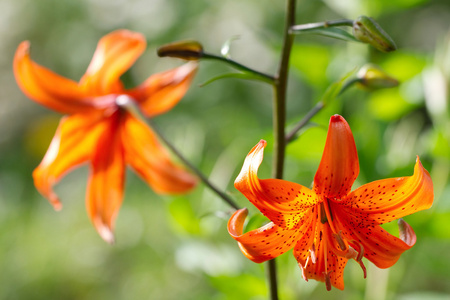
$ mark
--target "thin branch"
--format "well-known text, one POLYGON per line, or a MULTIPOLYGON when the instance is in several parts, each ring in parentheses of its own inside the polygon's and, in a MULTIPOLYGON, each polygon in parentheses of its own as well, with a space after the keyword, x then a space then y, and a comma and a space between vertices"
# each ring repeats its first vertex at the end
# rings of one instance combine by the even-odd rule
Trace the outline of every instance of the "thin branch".
POLYGON ((157 127, 151 119, 145 118, 139 108, 136 104, 132 99, 122 95, 121 101, 118 105, 123 108, 127 110, 135 116, 149 125, 156 134, 161 141, 170 149, 172 153, 180 159, 184 165, 190 169, 200 180, 221 198, 229 205, 233 208, 237 210, 239 209, 239 206, 226 194, 219 189, 212 183, 208 179, 201 171, 184 157, 182 153, 177 150, 175 146, 171 143, 157 127))
MULTIPOLYGON (((285 137, 286 109, 286 103, 287 85, 289 69, 289 61, 294 38, 289 32, 291 27, 295 24, 296 0, 287 0, 286 17, 283 39, 283 43, 280 62, 274 86, 273 132, 274 136, 274 160, 272 172, 272 177, 280 179, 283 177, 286 144, 285 137)), ((278 292, 277 279, 276 264, 274 259, 267 262, 267 270, 271 300, 278 300, 278 292)))
POLYGON ((233 67, 234 68, 244 72, 250 73, 254 75, 256 79, 273 85, 275 81, 275 80, 274 76, 263 73, 250 68, 239 63, 231 59, 225 57, 207 53, 203 53, 202 58, 203 59, 208 59, 217 60, 225 63, 233 67))
POLYGON ((211 182, 209 180, 200 170, 186 159, 176 148, 161 132, 155 125, 151 120, 146 120, 149 125, 158 136, 160 140, 164 142, 164 143, 183 163, 186 166, 207 186, 228 204, 233 208, 237 210, 240 208, 228 195, 223 192, 218 188, 211 182))
POLYGON ((323 101, 320 101, 309 111, 285 137, 286 143, 288 143, 295 139, 295 137, 298 131, 299 131, 309 122, 311 118, 315 116, 325 105, 323 101))

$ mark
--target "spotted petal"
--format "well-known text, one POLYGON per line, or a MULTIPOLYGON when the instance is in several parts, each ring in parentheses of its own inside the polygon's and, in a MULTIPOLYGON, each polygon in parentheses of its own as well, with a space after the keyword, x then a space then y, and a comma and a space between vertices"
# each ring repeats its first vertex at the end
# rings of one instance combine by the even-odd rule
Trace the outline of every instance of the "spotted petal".
POLYGON ((108 94, 119 94, 123 92, 123 86, 119 79, 122 74, 130 68, 145 49, 146 43, 144 36, 142 34, 125 30, 117 30, 106 35, 100 39, 93 57, 89 66, 85 74, 80 81, 81 87, 92 96, 100 96, 108 94))
POLYGON ((318 194, 328 198, 341 198, 349 193, 353 184, 359 173, 359 166, 358 157, 354 140, 352 133, 348 124, 342 116, 335 115, 330 118, 328 133, 324 150, 320 164, 314 179, 314 191, 318 194))
POLYGON ((190 190, 195 186, 197 181, 195 177, 181 167, 173 163, 168 152, 161 146, 154 133, 141 121, 128 113, 124 116, 123 125, 121 128, 121 137, 124 142, 125 160, 156 192, 168 194, 173 194, 184 193, 190 190))
POLYGON ((416 238, 414 232, 410 226, 406 224, 408 231, 408 236, 403 240, 392 235, 378 225, 365 227, 353 227, 353 223, 348 219, 343 218, 340 214, 335 214, 335 220, 342 232, 343 237, 347 239, 352 246, 358 248, 362 245, 364 250, 364 256, 378 267, 381 268, 389 268, 397 262, 403 252, 411 248, 415 244, 416 238))
POLYGON ((304 231, 309 227, 309 223, 299 224, 291 229, 284 229, 271 222, 262 227, 243 234, 243 228, 245 219, 248 213, 247 209, 244 208, 236 211, 229 220, 228 225, 228 231, 233 238, 237 241, 241 250, 245 256, 256 263, 260 263, 274 258, 284 253, 293 247, 297 241, 299 239, 304 235, 304 231))
POLYGON ((268 218, 278 226, 288 229, 292 229, 304 218, 307 211, 317 203, 317 197, 315 193, 309 189, 299 184, 283 180, 275 179, 270 179, 260 180, 257 176, 257 172, 263 158, 263 151, 267 141, 261 140, 249 153, 246 158, 242 169, 235 182, 235 187, 246 196, 249 201, 254 205, 268 218))
POLYGON ((430 208, 434 199, 433 184, 430 175, 424 168, 417 157, 413 176, 380 180, 366 184, 358 188, 341 201, 330 201, 335 208, 331 209, 338 211, 342 211, 342 215, 346 215, 350 219, 354 226, 363 226, 383 224, 400 218, 418 211, 430 208))
POLYGON ((165 72, 155 74, 151 76, 143 83, 137 87, 127 92, 131 96, 138 102, 142 111, 145 115, 150 117, 164 113, 171 109, 180 101, 187 91, 193 79, 197 69, 197 63, 192 62, 165 72))
POLYGON ((29 41, 24 41, 19 46, 15 54, 13 66, 15 78, 19 86, 28 97, 42 105, 64 114, 72 114, 92 110, 91 103, 85 99, 85 95, 76 82, 61 76, 43 67, 31 60, 29 51, 30 45, 29 41))
POLYGON ((98 138, 102 130, 102 125, 99 121, 99 116, 94 114, 76 114, 68 117, 64 117, 60 122, 49 148, 44 158, 38 167, 34 170, 33 175, 35 185, 39 192, 51 202, 56 209, 61 209, 61 204, 58 197, 55 193, 52 188, 69 170, 89 160, 95 147, 98 138))

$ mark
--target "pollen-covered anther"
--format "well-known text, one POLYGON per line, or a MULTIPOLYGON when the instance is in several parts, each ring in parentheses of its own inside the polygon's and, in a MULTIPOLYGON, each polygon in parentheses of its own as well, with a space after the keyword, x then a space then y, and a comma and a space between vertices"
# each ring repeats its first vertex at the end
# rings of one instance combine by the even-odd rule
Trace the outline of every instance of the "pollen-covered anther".
POLYGON ((330 271, 328 272, 323 272, 324 278, 324 279, 326 286, 327 291, 330 291, 332 287, 330 274, 334 271, 330 271))
POLYGON ((346 251, 347 250, 347 246, 342 237, 342 230, 340 230, 338 234, 334 233, 332 234, 333 236, 336 240, 338 244, 342 251, 346 251))

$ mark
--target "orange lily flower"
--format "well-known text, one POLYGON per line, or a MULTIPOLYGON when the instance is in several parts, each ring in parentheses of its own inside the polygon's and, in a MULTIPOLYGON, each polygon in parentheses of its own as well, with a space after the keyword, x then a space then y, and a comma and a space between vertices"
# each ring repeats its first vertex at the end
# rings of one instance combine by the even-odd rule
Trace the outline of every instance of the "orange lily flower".
POLYGON ((228 232, 238 243, 241 250, 247 258, 258 263, 277 257, 292 248, 305 280, 312 279, 325 282, 328 290, 333 286, 344 290, 343 272, 348 260, 353 259, 360 263, 366 277, 366 272, 361 258, 366 258, 380 268, 390 268, 399 258, 401 254, 415 244, 416 238, 414 231, 405 221, 399 219, 400 238, 393 236, 384 230, 380 225, 424 209, 431 207, 433 200, 433 187, 431 178, 417 157, 413 176, 380 180, 366 184, 351 192, 351 188, 359 172, 359 163, 353 135, 345 119, 338 115, 331 117, 323 156, 314 179, 313 190, 299 184, 279 179, 258 179, 257 172, 263 158, 263 152, 266 142, 262 139, 247 155, 242 169, 235 182, 235 187, 245 195, 271 222, 260 228, 244 233, 243 228, 247 212, 245 208, 234 212, 228 223, 228 232))
POLYGON ((22 42, 17 49, 14 60, 14 72, 18 85, 27 96, 38 103, 56 111, 67 115, 62 118, 47 152, 41 163, 33 172, 34 183, 39 192, 50 201, 56 210, 61 209, 61 203, 52 188, 62 177, 74 167, 86 162, 90 162, 90 174, 87 187, 86 204, 89 216, 100 235, 105 241, 112 243, 114 239, 113 232, 114 222, 122 202, 125 177, 125 166, 130 165, 157 193, 185 193, 195 186, 196 178, 185 170, 171 161, 169 153, 160 144, 154 132, 126 108, 127 103, 135 103, 146 117, 152 117, 166 112, 176 105, 186 92, 195 74, 197 68, 195 63, 190 63, 168 71, 152 75, 140 85, 132 89, 125 89, 119 77, 133 64, 146 48, 146 41, 143 35, 125 30, 117 30, 100 39, 91 62, 85 74, 78 83, 54 73, 32 61, 29 52, 30 45, 28 41, 22 42))

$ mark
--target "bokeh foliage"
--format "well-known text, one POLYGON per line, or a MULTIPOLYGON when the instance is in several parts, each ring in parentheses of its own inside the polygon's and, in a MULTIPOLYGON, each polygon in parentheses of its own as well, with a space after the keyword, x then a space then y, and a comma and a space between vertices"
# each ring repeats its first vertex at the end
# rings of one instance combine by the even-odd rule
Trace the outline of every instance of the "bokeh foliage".
MULTIPOLYGON (((125 28, 142 32, 148 39, 148 49, 123 79, 127 85, 134 86, 151 74, 181 64, 177 59, 157 58, 155 50, 159 45, 181 39, 197 39, 210 52, 219 53, 221 45, 231 38, 238 37, 232 44, 231 54, 234 59, 266 73, 273 73, 277 65, 283 24, 284 1, 264 0, 189 1, 175 0, 0 0, 0 108, 0 299, 267 299, 264 265, 256 265, 245 258, 225 230, 230 208, 215 195, 201 185, 191 194, 181 197, 156 196, 134 173, 128 174, 124 201, 116 226, 117 243, 112 247, 101 241, 87 217, 84 206, 87 168, 83 167, 65 177, 57 187, 65 208, 58 213, 35 191, 30 174, 43 156, 60 117, 28 100, 15 84, 11 67, 14 51, 21 40, 31 40, 33 59, 62 75, 78 80, 85 71, 99 38, 114 29, 125 28)), ((391 270, 379 270, 370 265, 368 279, 364 280, 358 264, 349 262, 346 272, 346 290, 326 292, 324 285, 313 281, 303 282, 299 268, 289 252, 278 258, 280 295, 283 299, 448 299, 450 292, 450 224, 450 110, 449 106, 450 66, 450 3, 446 0, 402 0, 298 1, 297 19, 302 23, 344 18, 353 19, 362 14, 374 17, 395 40, 400 50, 386 55, 364 45, 310 36, 298 36, 292 53, 288 103, 289 126, 295 125, 320 98, 330 84, 366 62, 376 63, 402 83, 396 88, 369 92, 354 87, 326 107, 287 149, 285 178, 307 186, 311 183, 320 159, 330 115, 338 113, 345 117, 353 130, 360 158, 361 170, 356 186, 380 178, 411 175, 417 154, 431 174, 435 187, 435 204, 431 209, 405 218, 415 229, 419 241, 391 270)), ((271 156, 271 88, 261 83, 231 79, 220 80, 203 87, 198 86, 212 77, 229 71, 228 67, 212 61, 204 61, 190 91, 175 109, 154 120, 174 144, 217 185, 227 191, 240 205, 249 207, 251 214, 258 215, 247 200, 234 189, 232 184, 248 151, 262 138, 270 142, 259 175, 269 177, 271 156)))

